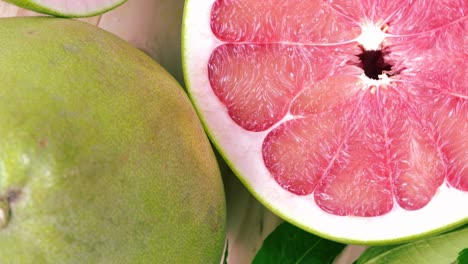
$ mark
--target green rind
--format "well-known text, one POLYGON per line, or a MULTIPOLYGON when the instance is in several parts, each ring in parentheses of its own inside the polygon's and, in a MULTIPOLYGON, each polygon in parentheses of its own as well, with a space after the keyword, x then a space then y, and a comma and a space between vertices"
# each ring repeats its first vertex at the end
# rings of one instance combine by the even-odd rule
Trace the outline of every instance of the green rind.
POLYGON ((224 194, 218 165, 207 138, 184 91, 168 73, 146 55, 113 35, 88 24, 74 20, 43 17, 39 18, 5 18, 0 20, 0 52, 4 54, 0 68, 0 136, 0 196, 14 190, 20 191, 12 205, 11 222, 0 231, 0 263, 154 263, 219 263, 224 246, 226 212, 224 194))
MULTIPOLYGON (((315 229, 309 226, 305 226, 294 219, 290 218, 286 215, 279 211, 272 205, 263 199, 255 190, 244 178, 242 174, 237 170, 228 157, 223 151, 222 147, 217 143, 216 139, 210 131, 207 123, 199 109, 201 107, 197 104, 197 100, 192 96, 190 80, 187 71, 185 46, 187 42, 184 33, 186 29, 188 21, 186 21, 187 8, 184 8, 182 27, 182 42, 181 46, 182 60, 182 66, 186 89, 189 97, 192 102, 205 130, 213 145, 223 159, 236 176, 255 198, 269 210, 281 218, 290 223, 306 231, 327 239, 342 243, 358 245, 387 245, 408 242, 427 237, 433 236, 456 228, 468 223, 468 217, 465 218, 442 227, 412 236, 406 236, 393 239, 365 241, 367 240, 348 239, 332 236, 315 229)), ((192 0, 186 0, 186 7, 188 2, 192 0)))
POLYGON ((61 12, 58 10, 48 6, 42 5, 33 0, 4 0, 7 2, 28 10, 44 14, 56 16, 58 17, 77 18, 89 17, 101 14, 112 10, 125 3, 128 0, 116 0, 114 5, 109 7, 96 10, 92 10, 84 13, 78 13, 72 10, 65 12, 61 12))

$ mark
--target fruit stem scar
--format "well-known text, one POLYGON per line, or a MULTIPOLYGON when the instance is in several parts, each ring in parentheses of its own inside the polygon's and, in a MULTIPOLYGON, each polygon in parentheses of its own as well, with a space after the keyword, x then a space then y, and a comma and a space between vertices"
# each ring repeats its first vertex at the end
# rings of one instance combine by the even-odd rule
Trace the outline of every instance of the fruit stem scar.
POLYGON ((6 197, 0 197, 0 229, 1 229, 5 228, 8 224, 10 220, 11 216, 11 212, 10 208, 9 199, 6 197))

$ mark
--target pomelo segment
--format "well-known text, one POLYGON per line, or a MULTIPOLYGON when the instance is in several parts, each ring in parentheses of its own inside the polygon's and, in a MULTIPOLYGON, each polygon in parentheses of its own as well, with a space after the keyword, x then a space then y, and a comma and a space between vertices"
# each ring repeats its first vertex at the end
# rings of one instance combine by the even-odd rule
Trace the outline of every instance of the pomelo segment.
POLYGON ((424 235, 433 234, 468 222, 468 212, 458 205, 468 204, 468 149, 466 137, 468 133, 467 77, 465 69, 468 56, 465 36, 467 4, 463 1, 451 1, 442 7, 438 4, 424 5, 411 1, 320 1, 316 0, 288 1, 270 0, 266 1, 188 0, 185 9, 183 44, 184 72, 189 93, 213 141, 241 180, 261 202, 283 218, 319 235, 343 242, 374 244, 406 241, 424 235))
POLYGON ((53 0, 5 0, 5 1, 26 9, 37 12, 52 15, 63 17, 88 17, 100 14, 115 8, 121 5, 127 1, 125 0, 53 0))
POLYGON ((349 23, 349 19, 343 16, 337 16, 332 9, 326 8, 327 4, 321 1, 260 1, 242 0, 232 1, 227 0, 223 1, 216 1, 213 5, 211 15, 211 25, 213 32, 220 40, 228 42, 273 42, 284 41, 298 43, 321 42, 321 43, 332 42, 338 42, 351 39, 359 33, 360 29, 356 24, 349 23))
POLYGON ((347 46, 337 48, 322 48, 318 49, 312 46, 305 46, 277 44, 261 45, 257 44, 239 44, 235 45, 223 45, 216 48, 210 57, 208 69, 209 79, 214 92, 224 105, 228 106, 229 114, 233 120, 245 129, 251 131, 262 131, 269 128, 283 118, 288 111, 290 103, 304 87, 311 87, 317 81, 336 72, 349 70, 347 65, 338 67, 337 63, 345 63, 348 58, 345 54, 353 51, 353 47, 347 46))

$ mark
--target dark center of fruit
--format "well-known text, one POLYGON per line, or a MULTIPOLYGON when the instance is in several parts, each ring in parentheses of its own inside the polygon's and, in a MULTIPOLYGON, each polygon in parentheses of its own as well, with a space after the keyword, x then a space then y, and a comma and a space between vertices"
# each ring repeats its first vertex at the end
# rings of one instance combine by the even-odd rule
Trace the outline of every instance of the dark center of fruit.
POLYGON ((384 59, 384 53, 380 50, 365 50, 363 49, 362 53, 357 56, 360 60, 359 66, 363 69, 366 76, 372 79, 378 80, 380 75, 385 71, 389 71, 392 69, 392 65, 388 64, 384 59))

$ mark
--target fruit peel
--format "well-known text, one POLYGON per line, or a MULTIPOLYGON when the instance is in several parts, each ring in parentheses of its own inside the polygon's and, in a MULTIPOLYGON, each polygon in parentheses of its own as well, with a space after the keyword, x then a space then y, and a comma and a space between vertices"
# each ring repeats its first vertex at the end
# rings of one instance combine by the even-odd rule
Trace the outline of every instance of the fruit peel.
POLYGON ((224 194, 219 170, 212 150, 194 111, 182 89, 173 78, 145 54, 112 35, 80 21, 45 17, 38 18, 5 18, 0 22, 0 35, 9 36, 0 45, 5 54, 1 67, 2 83, 0 120, 2 175, 0 193, 5 193, 13 187, 21 192, 11 205, 12 215, 9 225, 0 231, 0 248, 9 250, 0 252, 0 260, 19 260, 23 263, 59 263, 89 262, 112 263, 183 262, 189 259, 203 263, 218 262, 224 246, 225 214, 224 194))

